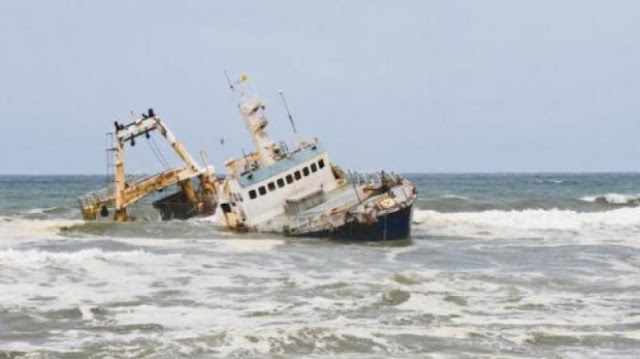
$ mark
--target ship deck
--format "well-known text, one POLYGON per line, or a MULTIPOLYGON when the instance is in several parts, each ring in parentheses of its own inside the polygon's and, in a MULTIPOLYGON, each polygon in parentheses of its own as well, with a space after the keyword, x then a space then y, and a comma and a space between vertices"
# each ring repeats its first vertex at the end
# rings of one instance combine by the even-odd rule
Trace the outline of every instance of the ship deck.
MULTIPOLYGON (((358 203, 359 199, 351 184, 345 184, 325 194, 326 200, 320 204, 305 211, 294 214, 289 214, 283 213, 271 219, 270 228, 280 228, 284 225, 298 227, 295 224, 308 221, 324 213, 328 213, 332 211, 341 211, 350 208, 358 203)), ((362 192, 359 193, 362 197, 362 192)))
MULTIPOLYGON (((325 201, 318 205, 301 212, 293 214, 282 213, 272 218, 262 226, 259 230, 275 232, 293 230, 298 233, 314 232, 319 230, 323 230, 329 227, 333 228, 343 224, 344 219, 341 215, 359 205, 361 201, 365 203, 373 201, 380 196, 376 195, 370 196, 365 195, 364 190, 365 184, 357 185, 354 187, 351 183, 347 183, 325 194, 325 201)), ((403 188, 403 184, 390 188, 394 193, 393 197, 405 202, 409 200, 403 188)))
MULTIPOLYGON (((327 200, 322 203, 303 212, 296 214, 295 217, 302 219, 307 219, 316 216, 321 213, 329 212, 336 209, 340 210, 351 207, 361 201, 360 200, 353 187, 351 184, 346 184, 326 194, 326 198, 327 200)), ((364 195, 360 192, 360 196, 364 195)))

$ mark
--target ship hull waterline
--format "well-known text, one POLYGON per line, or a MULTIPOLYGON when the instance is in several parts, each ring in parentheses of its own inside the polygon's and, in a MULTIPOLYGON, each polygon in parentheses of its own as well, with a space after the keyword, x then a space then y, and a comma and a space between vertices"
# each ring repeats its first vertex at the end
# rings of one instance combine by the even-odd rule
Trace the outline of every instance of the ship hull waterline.
POLYGON ((411 235, 411 226, 413 210, 413 204, 396 211, 379 216, 376 222, 367 224, 356 221, 349 222, 330 230, 323 230, 314 232, 298 233, 288 233, 287 235, 291 237, 325 238, 334 240, 345 241, 369 242, 384 241, 397 241, 410 239, 411 235))

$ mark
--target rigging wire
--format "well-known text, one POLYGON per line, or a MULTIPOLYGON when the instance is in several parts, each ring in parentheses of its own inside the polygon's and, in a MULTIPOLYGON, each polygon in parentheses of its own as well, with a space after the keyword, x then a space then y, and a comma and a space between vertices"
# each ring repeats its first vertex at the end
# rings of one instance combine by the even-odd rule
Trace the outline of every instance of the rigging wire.
POLYGON ((147 142, 153 153, 156 158, 165 169, 168 169, 169 167, 168 163, 159 148, 156 142, 154 137, 150 136, 151 141, 147 141, 147 142))
POLYGON ((154 137, 150 136, 151 139, 159 155, 162 160, 162 162, 164 165, 167 170, 170 167, 167 160, 166 159, 163 154, 154 137))

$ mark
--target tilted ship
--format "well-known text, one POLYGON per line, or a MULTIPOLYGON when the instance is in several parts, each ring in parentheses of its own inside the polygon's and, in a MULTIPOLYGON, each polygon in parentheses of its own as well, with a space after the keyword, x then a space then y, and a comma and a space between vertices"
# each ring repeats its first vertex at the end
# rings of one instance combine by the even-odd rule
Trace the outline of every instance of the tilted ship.
POLYGON ((231 159, 225 163, 227 175, 218 189, 219 213, 220 223, 232 229, 283 233, 290 236, 321 237, 351 240, 389 240, 410 238, 412 207, 417 195, 415 188, 408 180, 398 175, 382 172, 377 176, 366 177, 346 173, 330 161, 328 153, 317 139, 300 142, 296 149, 289 151, 284 143, 278 144, 267 136, 266 128, 268 124, 263 101, 249 93, 245 76, 231 86, 239 98, 239 108, 253 142, 255 151, 238 159, 231 159))
POLYGON ((344 171, 330 160, 327 151, 317 139, 300 141, 291 151, 283 142, 277 143, 270 138, 266 131, 268 124, 263 101, 250 93, 246 75, 229 86, 239 97, 238 107, 254 144, 254 152, 226 161, 226 176, 217 178, 212 166, 200 166, 151 111, 141 119, 127 126, 116 124, 116 145, 114 185, 109 189, 83 196, 79 201, 85 219, 96 219, 98 214, 109 216, 108 206, 114 207, 114 220, 127 220, 126 206, 150 192, 172 185, 178 184, 179 191, 155 202, 154 207, 160 211, 163 219, 183 219, 198 215, 209 215, 214 212, 217 225, 239 232, 253 231, 275 233, 298 237, 319 237, 346 240, 379 241, 406 239, 410 238, 413 205, 417 197, 417 190, 407 179, 397 174, 382 172, 365 176, 344 171), (187 166, 137 181, 150 185, 142 186, 138 183, 126 183, 122 162, 122 156, 118 156, 118 148, 153 129, 159 129, 187 166), (193 186, 194 178, 200 182, 198 186, 193 186))

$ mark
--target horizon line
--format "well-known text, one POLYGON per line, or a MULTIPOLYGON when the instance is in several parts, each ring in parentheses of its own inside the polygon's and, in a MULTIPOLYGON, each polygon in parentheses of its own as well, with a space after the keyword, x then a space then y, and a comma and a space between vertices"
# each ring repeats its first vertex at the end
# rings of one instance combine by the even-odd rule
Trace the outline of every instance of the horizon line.
MULTIPOLYGON (((398 173, 410 175, 485 175, 530 174, 564 174, 568 175, 583 174, 640 174, 640 170, 634 171, 617 171, 612 171, 489 171, 485 172, 473 171, 435 171, 431 172, 425 171, 420 171, 416 172, 412 171, 384 171, 391 173, 398 173)), ((106 176, 106 174, 76 173, 1 173, 0 176, 50 176, 54 177, 71 176, 100 177, 106 176)), ((381 171, 369 171, 359 170, 355 172, 368 173, 376 173, 381 171)), ((216 175, 226 175, 226 172, 221 172, 216 175)), ((147 174, 152 176, 152 173, 147 174)))

